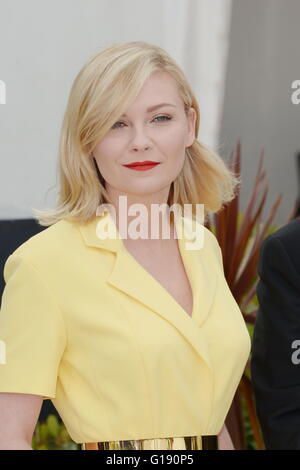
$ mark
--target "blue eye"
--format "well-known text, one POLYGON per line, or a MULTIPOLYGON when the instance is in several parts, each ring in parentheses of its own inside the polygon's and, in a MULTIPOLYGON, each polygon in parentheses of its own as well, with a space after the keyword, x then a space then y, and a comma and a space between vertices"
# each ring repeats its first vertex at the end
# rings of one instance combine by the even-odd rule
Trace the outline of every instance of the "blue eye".
MULTIPOLYGON (((153 120, 161 118, 165 118, 161 121, 156 121, 159 122, 164 122, 165 120, 168 121, 172 119, 170 116, 162 115, 155 117, 153 120)), ((124 124, 123 122, 119 121, 117 121, 112 127, 112 129, 119 129, 123 127, 124 126, 120 127, 122 126, 116 126, 116 124, 124 124)))
POLYGON ((162 118, 166 118, 166 120, 171 120, 172 118, 168 116, 164 115, 160 115, 162 116, 158 116, 155 118, 154 119, 162 118))

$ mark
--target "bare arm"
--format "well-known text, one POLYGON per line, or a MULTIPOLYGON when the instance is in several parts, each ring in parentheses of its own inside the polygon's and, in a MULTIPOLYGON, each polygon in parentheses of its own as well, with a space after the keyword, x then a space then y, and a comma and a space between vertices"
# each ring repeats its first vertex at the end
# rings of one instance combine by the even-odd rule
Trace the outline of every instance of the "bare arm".
POLYGON ((37 395, 18 393, 6 393, 0 392, 0 450, 33 450, 31 446, 33 435, 37 422, 43 402, 43 396, 37 395))
POLYGON ((224 424, 221 431, 218 436, 218 449, 221 450, 235 450, 230 436, 225 424, 224 424))

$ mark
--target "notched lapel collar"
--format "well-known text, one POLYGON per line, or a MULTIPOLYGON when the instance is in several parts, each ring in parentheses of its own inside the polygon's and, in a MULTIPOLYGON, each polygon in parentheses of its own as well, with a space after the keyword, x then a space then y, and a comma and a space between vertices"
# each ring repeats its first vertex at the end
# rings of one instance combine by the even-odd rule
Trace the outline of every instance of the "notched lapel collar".
MULTIPOLYGON (((216 286, 216 275, 211 269, 207 262, 209 258, 205 256, 205 250, 210 248, 206 246, 209 242, 205 235, 205 230, 203 230, 204 241, 202 248, 195 250, 188 250, 185 243, 194 241, 191 231, 187 227, 188 239, 183 229, 182 238, 178 238, 178 246, 192 287, 194 298, 193 314, 191 318, 187 313, 176 301, 173 297, 126 249, 114 222, 109 213, 106 213, 96 217, 93 221, 87 224, 80 225, 80 230, 87 245, 115 252, 116 256, 113 268, 107 280, 113 287, 140 302, 174 326, 185 338, 199 354, 210 371, 212 366, 207 342, 201 326, 207 318, 214 298, 216 286), (99 222, 106 225, 108 230, 115 230, 116 238, 99 239, 97 235, 97 226, 99 222)), ((176 229, 183 219, 180 215, 176 220, 176 229)))

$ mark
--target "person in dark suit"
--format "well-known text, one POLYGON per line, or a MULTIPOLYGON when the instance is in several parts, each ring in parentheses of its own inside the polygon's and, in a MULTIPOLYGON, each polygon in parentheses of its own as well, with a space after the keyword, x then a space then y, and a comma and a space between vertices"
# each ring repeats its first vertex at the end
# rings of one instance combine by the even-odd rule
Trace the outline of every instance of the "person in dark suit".
POLYGON ((260 278, 257 287, 257 295, 259 304, 253 335, 251 357, 251 373, 256 405, 256 411, 261 427, 265 444, 267 450, 300 449, 300 218, 296 218, 265 238, 262 244, 259 257, 258 272, 260 278))

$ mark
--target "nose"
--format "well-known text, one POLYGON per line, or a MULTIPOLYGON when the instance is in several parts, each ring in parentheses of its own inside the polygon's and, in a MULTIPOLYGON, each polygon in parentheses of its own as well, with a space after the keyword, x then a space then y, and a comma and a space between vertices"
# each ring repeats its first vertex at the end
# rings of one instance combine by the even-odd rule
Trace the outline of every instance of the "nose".
POLYGON ((145 132, 144 130, 136 130, 131 140, 131 148, 135 151, 148 149, 150 146, 150 142, 149 138, 145 132))
POLYGON ((135 145, 132 147, 134 151, 145 150, 147 150, 149 147, 149 145, 143 145, 139 146, 135 145))

